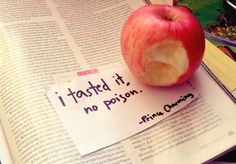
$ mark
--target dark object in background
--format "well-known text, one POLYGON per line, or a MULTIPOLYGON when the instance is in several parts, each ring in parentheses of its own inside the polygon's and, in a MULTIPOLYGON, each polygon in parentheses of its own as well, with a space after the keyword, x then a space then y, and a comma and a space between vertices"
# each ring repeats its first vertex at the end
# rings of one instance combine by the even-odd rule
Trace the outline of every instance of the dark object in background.
POLYGON ((232 50, 230 47, 226 46, 219 46, 217 47, 221 50, 232 59, 235 61, 236 61, 236 53, 233 51, 232 50))
POLYGON ((225 15, 228 20, 230 25, 236 25, 236 0, 226 0, 225 3, 225 9, 226 7, 225 14, 227 15, 225 15))
POLYGON ((216 159, 215 160, 215 161, 230 162, 236 162, 236 150, 232 151, 216 159))

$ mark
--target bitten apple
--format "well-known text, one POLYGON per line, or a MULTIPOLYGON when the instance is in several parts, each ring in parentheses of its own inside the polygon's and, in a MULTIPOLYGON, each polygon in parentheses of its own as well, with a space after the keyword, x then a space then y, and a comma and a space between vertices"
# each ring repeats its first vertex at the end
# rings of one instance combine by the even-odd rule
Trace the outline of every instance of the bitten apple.
POLYGON ((191 12, 191 11, 184 7, 171 6, 167 5, 148 5, 138 9, 131 14, 126 21, 121 34, 121 50, 126 64, 136 77, 145 83, 154 86, 169 86, 181 84, 191 77, 200 65, 201 61, 202 61, 205 47, 205 39, 203 30, 199 22, 191 12))

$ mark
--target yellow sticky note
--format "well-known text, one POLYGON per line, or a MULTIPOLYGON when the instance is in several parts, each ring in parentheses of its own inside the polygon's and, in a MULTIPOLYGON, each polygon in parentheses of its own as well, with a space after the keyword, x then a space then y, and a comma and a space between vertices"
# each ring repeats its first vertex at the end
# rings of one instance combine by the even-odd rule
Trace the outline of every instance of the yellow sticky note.
POLYGON ((151 0, 149 1, 153 4, 166 4, 173 5, 173 0, 151 0))
POLYGON ((206 40, 206 47, 203 61, 221 82, 231 91, 235 90, 236 88, 236 62, 235 62, 230 58, 214 45, 210 42, 211 41, 206 40))

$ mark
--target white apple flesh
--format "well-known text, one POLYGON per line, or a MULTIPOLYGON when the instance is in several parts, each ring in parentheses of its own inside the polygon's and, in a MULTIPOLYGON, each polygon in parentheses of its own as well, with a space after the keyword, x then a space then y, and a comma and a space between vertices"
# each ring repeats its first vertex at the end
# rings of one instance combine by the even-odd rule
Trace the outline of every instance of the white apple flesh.
POLYGON ((183 7, 179 7, 166 5, 148 5, 150 6, 145 6, 138 9, 129 16, 122 30, 121 37, 121 50, 126 64, 136 77, 148 85, 157 86, 169 86, 181 84, 191 77, 200 65, 203 57, 205 46, 205 39, 203 30, 198 20, 192 14, 189 10, 183 7))

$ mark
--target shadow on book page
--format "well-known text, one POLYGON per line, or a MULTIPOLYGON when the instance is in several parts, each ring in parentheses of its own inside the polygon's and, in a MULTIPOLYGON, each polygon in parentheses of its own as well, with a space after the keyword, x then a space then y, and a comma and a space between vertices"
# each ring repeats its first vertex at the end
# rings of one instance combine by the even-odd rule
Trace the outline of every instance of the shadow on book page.
POLYGON ((125 139, 146 129, 152 126, 158 122, 180 110, 194 100, 198 95, 198 91, 195 89, 188 83, 178 86, 170 88, 159 88, 147 86, 141 83, 129 72, 128 68, 125 67, 118 70, 112 69, 100 72, 93 70, 91 75, 88 70, 80 74, 86 74, 86 76, 80 76, 70 82, 62 84, 56 84, 50 87, 47 91, 47 95, 50 101, 76 145, 81 155, 85 155, 106 147, 125 139))
POLYGON ((206 37, 212 44, 208 42, 206 44, 206 51, 204 57, 204 67, 215 80, 226 92, 236 103, 236 0, 189 0, 179 0, 177 5, 185 6, 189 8, 198 19, 203 27, 206 37))

